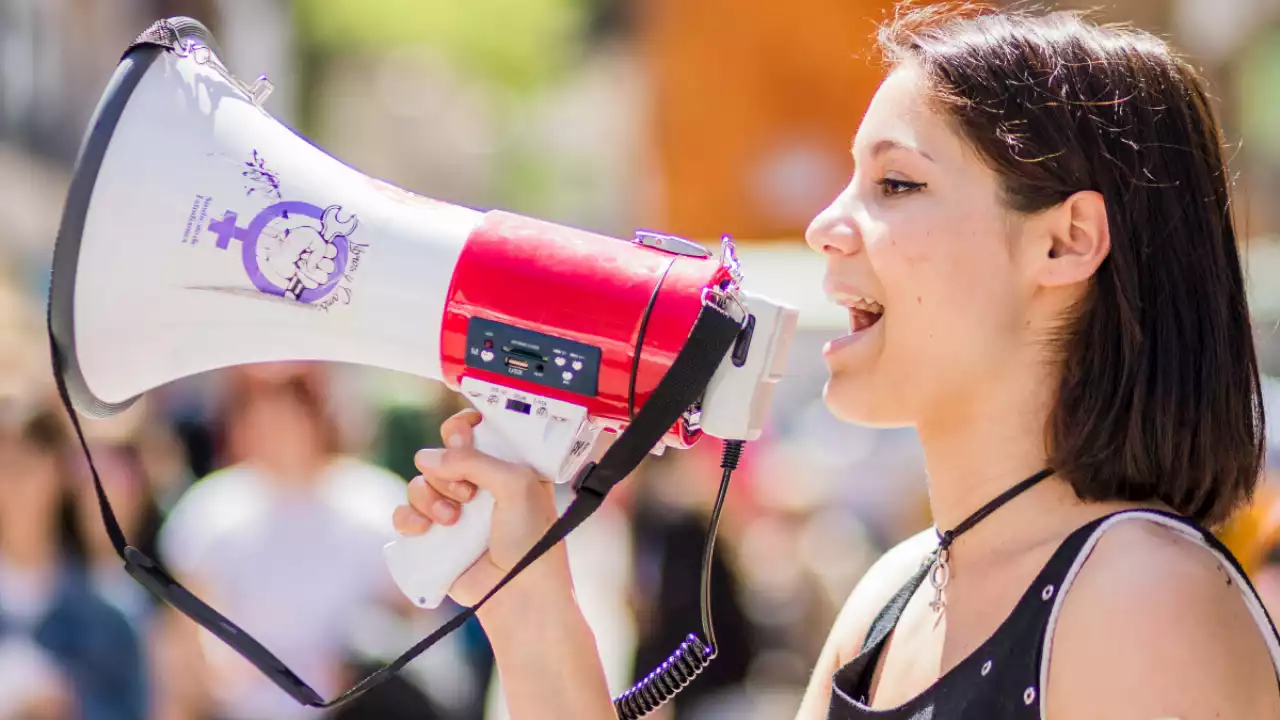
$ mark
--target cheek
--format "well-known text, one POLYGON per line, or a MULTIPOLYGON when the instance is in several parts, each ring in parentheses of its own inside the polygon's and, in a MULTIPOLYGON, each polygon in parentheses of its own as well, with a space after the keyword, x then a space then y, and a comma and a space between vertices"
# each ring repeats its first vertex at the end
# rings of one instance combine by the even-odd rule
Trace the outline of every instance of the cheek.
POLYGON ((889 352, 911 356, 897 358, 904 363, 916 364, 935 358, 947 358, 949 366, 965 356, 986 355, 1003 347, 1002 337, 1007 334, 1016 304, 1010 291, 1013 269, 1002 237, 970 232, 922 230, 889 238, 868 250, 886 296, 891 338, 889 352))

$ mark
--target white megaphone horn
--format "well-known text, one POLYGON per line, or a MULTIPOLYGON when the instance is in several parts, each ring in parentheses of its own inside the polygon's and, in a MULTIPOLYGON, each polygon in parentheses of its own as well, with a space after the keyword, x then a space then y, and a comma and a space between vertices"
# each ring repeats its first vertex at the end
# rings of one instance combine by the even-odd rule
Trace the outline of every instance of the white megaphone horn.
MULTIPOLYGON (((745 441, 757 437, 796 322, 796 311, 740 290, 738 264, 727 240, 718 258, 695 243, 645 232, 625 241, 499 211, 484 212, 424 198, 363 175, 310 144, 261 108, 270 83, 243 84, 225 69, 201 24, 176 18, 125 55, 100 102, 77 163, 55 252, 49 321, 69 398, 82 414, 103 417, 118 412, 147 390, 184 377, 232 365, 285 360, 320 360, 376 366, 442 381, 468 397, 484 415, 475 436, 478 449, 509 461, 528 463, 552 481, 570 480, 584 463, 599 432, 624 429, 669 369, 709 296, 741 309, 745 329, 701 398, 669 432, 665 444, 686 448, 702 434, 745 441)), ((458 524, 392 543, 385 552, 396 583, 416 605, 434 607, 487 546, 492 499, 484 495, 465 506, 458 524)))

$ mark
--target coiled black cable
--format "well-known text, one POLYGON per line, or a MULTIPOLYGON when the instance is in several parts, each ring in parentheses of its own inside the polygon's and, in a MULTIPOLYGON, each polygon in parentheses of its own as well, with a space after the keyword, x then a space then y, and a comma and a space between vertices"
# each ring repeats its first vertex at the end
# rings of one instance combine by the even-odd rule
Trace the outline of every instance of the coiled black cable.
POLYGON ((726 495, 731 474, 738 466, 744 443, 737 440, 724 441, 720 466, 723 470, 720 488, 710 519, 702 562, 700 589, 703 632, 707 639, 705 643, 694 633, 690 633, 676 651, 661 665, 632 687, 614 699, 615 712, 620 720, 637 720, 666 703, 691 682, 717 654, 716 643, 711 615, 710 582, 713 553, 720 515, 726 495))

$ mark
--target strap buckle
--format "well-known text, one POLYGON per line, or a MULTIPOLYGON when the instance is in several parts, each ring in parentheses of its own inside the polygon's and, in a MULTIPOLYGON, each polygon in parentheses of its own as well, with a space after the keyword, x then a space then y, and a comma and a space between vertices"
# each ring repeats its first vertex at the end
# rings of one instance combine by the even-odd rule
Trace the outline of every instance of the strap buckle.
POLYGON ((584 490, 598 496, 601 499, 605 497, 614 484, 605 478, 605 473, 595 473, 599 465, 594 461, 588 461, 581 469, 575 477, 571 486, 575 494, 581 494, 584 490))

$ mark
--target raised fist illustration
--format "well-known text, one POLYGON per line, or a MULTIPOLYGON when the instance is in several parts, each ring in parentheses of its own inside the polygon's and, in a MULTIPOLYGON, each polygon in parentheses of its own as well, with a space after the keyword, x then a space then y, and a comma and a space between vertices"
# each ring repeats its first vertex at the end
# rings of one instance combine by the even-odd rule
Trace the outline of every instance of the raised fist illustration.
POLYGON ((297 300, 304 291, 322 286, 330 282, 334 273, 343 271, 337 265, 339 252, 336 240, 353 232, 357 223, 354 215, 345 221, 338 221, 339 206, 330 206, 325 211, 317 229, 313 218, 296 218, 302 222, 276 221, 263 230, 257 246, 258 264, 263 274, 274 284, 284 290, 284 296, 297 300))

